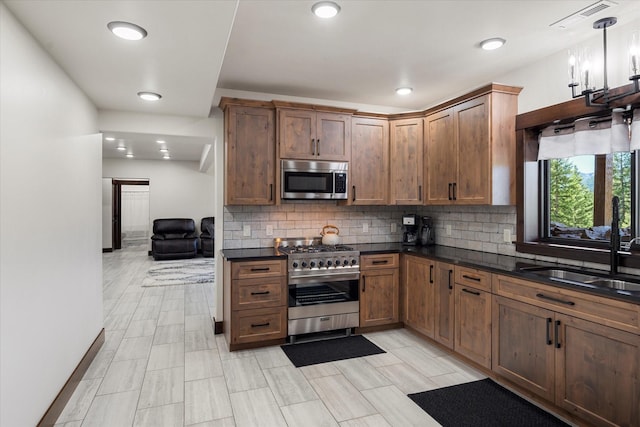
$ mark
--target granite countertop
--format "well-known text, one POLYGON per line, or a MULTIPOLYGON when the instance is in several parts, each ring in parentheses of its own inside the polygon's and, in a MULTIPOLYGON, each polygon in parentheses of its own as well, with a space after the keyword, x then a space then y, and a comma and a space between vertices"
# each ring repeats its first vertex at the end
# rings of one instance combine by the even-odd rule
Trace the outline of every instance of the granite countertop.
MULTIPOLYGON (((587 270, 573 266, 538 261, 531 259, 443 246, 407 246, 400 243, 371 243, 350 245, 364 255, 387 253, 402 253, 422 256, 441 261, 481 269, 500 274, 505 274, 556 286, 640 304, 640 295, 633 295, 621 294, 613 290, 598 288, 588 288, 548 280, 529 271, 522 271, 521 267, 532 266, 548 266, 560 268, 571 268, 586 272, 587 270)), ((233 261, 254 261, 274 259, 286 259, 286 254, 281 254, 274 248, 253 248, 251 249, 223 249, 223 255, 226 260, 233 261)), ((619 275, 620 278, 627 278, 637 281, 640 279, 632 276, 619 275)), ((603 271, 591 271, 602 276, 603 271)))

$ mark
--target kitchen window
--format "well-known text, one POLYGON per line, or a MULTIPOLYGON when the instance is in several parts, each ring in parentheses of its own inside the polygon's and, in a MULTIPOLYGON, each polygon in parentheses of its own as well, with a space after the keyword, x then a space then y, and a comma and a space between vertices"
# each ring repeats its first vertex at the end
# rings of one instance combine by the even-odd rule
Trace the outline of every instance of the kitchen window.
POLYGON ((636 152, 619 152, 605 155, 584 155, 540 161, 540 193, 543 197, 541 209, 540 241, 560 243, 567 245, 590 246, 598 247, 609 243, 612 215, 611 198, 618 195, 620 202, 620 219, 621 239, 624 243, 638 234, 635 232, 637 204, 634 199, 636 192, 632 185, 636 180, 635 176, 636 152))

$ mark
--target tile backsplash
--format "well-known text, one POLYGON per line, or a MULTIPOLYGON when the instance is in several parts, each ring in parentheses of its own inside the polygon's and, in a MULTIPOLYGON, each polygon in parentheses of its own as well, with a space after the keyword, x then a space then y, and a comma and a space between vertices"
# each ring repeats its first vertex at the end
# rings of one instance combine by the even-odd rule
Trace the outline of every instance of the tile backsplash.
POLYGON ((224 248, 251 248, 272 246, 274 237, 306 237, 319 236, 324 225, 331 224, 339 227, 342 244, 388 242, 400 242, 402 238, 402 214, 415 213, 421 216, 431 216, 434 224, 436 243, 442 245, 509 255, 515 255, 515 247, 512 243, 504 241, 505 228, 513 241, 515 238, 516 211, 514 206, 458 206, 436 207, 410 206, 339 206, 332 202, 316 202, 299 201, 284 203, 279 206, 226 206, 224 217, 224 248), (272 235, 267 235, 267 228, 273 228, 272 235), (446 233, 450 227, 450 234, 446 233))

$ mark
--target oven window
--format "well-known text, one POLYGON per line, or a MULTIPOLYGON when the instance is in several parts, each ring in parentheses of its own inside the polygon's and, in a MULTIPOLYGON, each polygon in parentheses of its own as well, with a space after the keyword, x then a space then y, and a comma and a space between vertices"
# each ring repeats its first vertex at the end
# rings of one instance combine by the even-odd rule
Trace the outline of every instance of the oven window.
POLYGON ((333 193, 333 173, 319 173, 297 172, 285 172, 285 192, 298 193, 312 192, 323 193, 333 193))
POLYGON ((320 304, 327 304, 354 301, 358 301, 358 280, 346 280, 344 281, 320 281, 308 284, 289 285, 289 307, 296 307, 320 304))

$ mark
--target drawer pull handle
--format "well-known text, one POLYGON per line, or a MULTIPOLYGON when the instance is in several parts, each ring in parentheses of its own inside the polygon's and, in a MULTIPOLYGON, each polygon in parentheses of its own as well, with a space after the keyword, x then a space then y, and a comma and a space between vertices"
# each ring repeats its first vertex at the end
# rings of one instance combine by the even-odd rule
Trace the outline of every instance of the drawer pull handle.
POLYGON ((328 315, 327 317, 322 317, 321 316, 320 321, 329 321, 331 319, 328 315))
POLYGON ((372 263, 374 265, 387 264, 388 262, 388 260, 373 260, 372 263))
POLYGON ((546 337, 547 346, 548 345, 552 345, 553 343, 550 335, 551 331, 550 332, 551 326, 551 325, 553 322, 552 318, 547 318, 546 337))
POLYGON ((558 319, 555 323, 555 329, 554 331, 555 335, 555 339, 556 343, 555 346, 558 350, 559 349, 561 348, 561 345, 559 337, 559 328, 561 323, 558 319))
POLYGON ((563 304, 566 305, 573 306, 576 304, 573 302, 560 299, 548 296, 545 295, 541 293, 537 293, 539 294, 536 294, 536 297, 547 300, 563 304))
POLYGON ((429 267, 429 283, 433 284, 434 283, 433 276, 433 272, 434 266, 432 263, 429 267))
POLYGON ((451 269, 449 269, 448 274, 448 289, 451 290, 453 289, 452 280, 453 270, 451 269))
POLYGON ((251 324, 252 329, 253 328, 260 327, 265 327, 270 325, 270 322, 266 322, 266 323, 255 324, 251 324))
POLYGON ((255 292, 251 292, 251 295, 266 295, 270 293, 270 291, 257 291, 255 292))
POLYGON ((483 279, 475 277, 474 277, 462 274, 464 275, 461 276, 465 279, 471 280, 479 282, 483 279))
POLYGON ((461 290, 464 292, 478 296, 482 295, 481 294, 481 293, 477 291, 474 291, 464 288, 461 290))
POLYGON ((270 270, 270 267, 253 267, 255 268, 251 268, 252 273, 253 272, 257 272, 268 271, 270 270))

